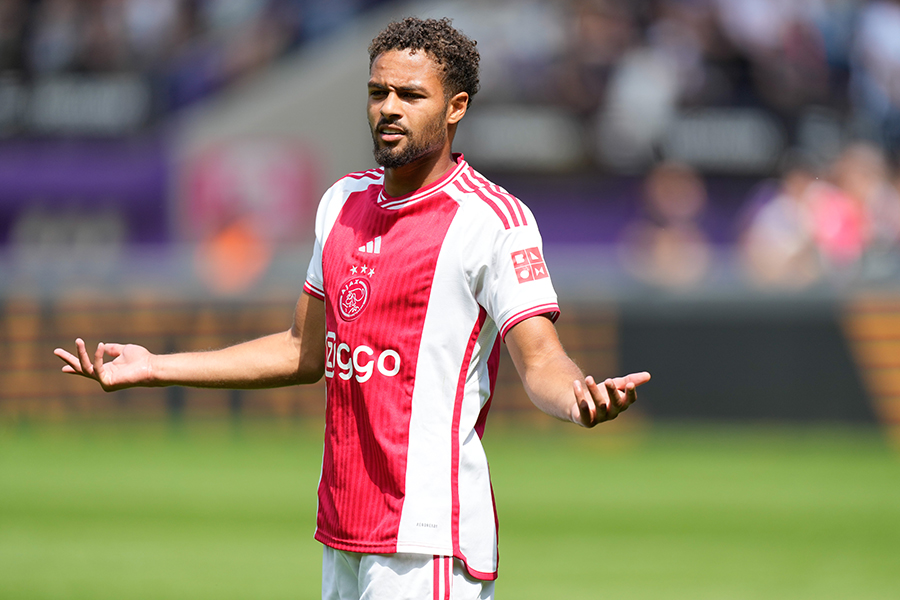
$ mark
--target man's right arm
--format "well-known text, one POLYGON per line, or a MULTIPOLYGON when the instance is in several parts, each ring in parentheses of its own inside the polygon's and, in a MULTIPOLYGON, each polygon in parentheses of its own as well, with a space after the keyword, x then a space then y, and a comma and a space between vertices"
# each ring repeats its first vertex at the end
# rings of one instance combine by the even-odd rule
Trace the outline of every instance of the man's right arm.
POLYGON ((96 380, 107 391, 139 386, 155 386, 178 385, 194 387, 244 389, 270 388, 318 381, 324 373, 325 351, 325 303, 303 292, 297 303, 292 327, 288 330, 218 350, 161 355, 152 354, 142 346, 100 343, 92 356, 81 339, 76 340, 76 355, 58 347, 53 353, 66 363, 62 368, 63 372, 79 375, 96 380), (114 359, 104 363, 105 354, 114 359))

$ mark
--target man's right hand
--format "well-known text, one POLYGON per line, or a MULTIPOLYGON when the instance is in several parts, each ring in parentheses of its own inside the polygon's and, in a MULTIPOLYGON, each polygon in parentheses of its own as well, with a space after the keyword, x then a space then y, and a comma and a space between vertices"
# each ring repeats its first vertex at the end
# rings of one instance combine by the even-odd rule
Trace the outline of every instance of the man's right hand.
POLYGON ((75 340, 77 356, 61 348, 54 349, 54 354, 66 363, 62 368, 62 372, 83 376, 98 381, 104 391, 113 391, 141 385, 152 385, 151 353, 144 347, 131 344, 99 343, 93 357, 89 355, 84 341, 79 338, 75 340), (104 358, 107 354, 114 359, 109 362, 104 362, 104 358))

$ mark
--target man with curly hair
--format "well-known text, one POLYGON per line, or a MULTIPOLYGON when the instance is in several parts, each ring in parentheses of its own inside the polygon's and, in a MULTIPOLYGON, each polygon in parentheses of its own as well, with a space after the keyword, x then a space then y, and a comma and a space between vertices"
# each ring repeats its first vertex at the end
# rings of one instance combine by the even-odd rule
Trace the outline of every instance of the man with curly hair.
POLYGON ((349 174, 324 193, 317 215, 315 249, 290 330, 216 351, 155 356, 140 346, 100 343, 92 357, 79 338, 75 355, 57 348, 65 372, 93 378, 107 391, 145 384, 248 388, 316 382, 324 375, 327 383, 325 442, 315 537, 324 544, 322 598, 330 599, 491 599, 497 571, 497 524, 487 462, 481 441, 497 371, 500 343, 505 342, 531 400, 549 415, 587 427, 614 418, 636 400, 635 387, 649 380, 647 372, 607 379, 599 384, 567 358, 552 323, 560 311, 542 254, 541 238, 531 211, 516 198, 485 178, 451 150, 454 134, 478 89, 478 54, 475 43, 452 27, 450 21, 410 18, 388 25, 371 43, 367 111, 378 168, 349 174))

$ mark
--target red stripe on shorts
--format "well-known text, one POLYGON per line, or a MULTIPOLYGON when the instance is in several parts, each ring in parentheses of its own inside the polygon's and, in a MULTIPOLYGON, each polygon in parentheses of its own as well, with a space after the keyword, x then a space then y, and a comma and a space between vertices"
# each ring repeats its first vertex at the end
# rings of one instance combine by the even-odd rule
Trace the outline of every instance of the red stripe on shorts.
POLYGON ((441 558, 437 555, 434 555, 433 560, 434 571, 433 584, 433 600, 440 600, 440 592, 439 588, 440 582, 440 564, 439 559, 441 558))
POLYGON ((444 596, 444 600, 450 600, 450 582, 451 564, 452 558, 447 555, 444 559, 444 587, 445 591, 444 596))

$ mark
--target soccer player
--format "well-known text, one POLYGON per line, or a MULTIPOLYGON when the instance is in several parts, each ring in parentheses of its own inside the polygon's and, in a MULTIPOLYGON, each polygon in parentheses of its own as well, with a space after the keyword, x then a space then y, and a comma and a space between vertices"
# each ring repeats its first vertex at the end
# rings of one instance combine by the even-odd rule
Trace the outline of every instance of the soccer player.
POLYGON ((595 382, 566 357, 553 324, 560 309, 543 259, 541 238, 532 213, 516 198, 483 177, 450 149, 456 129, 478 88, 478 54, 474 42, 453 28, 449 20, 408 19, 388 25, 371 43, 367 109, 376 160, 382 167, 344 176, 323 195, 316 219, 314 252, 290 330, 215 351, 156 356, 141 346, 99 343, 93 355, 78 338, 75 354, 56 348, 65 372, 96 379, 105 391, 137 386, 183 385, 203 387, 255 388, 327 381, 325 441, 315 538, 324 544, 322 599, 491 598, 497 571, 497 526, 486 457, 480 442, 496 376, 500 343, 505 342, 531 400, 547 414, 588 428, 616 417, 636 400, 635 388, 651 378, 646 372, 595 382))

